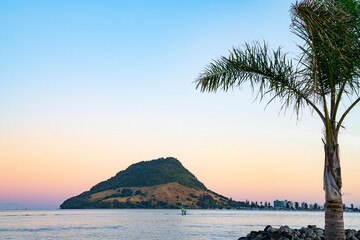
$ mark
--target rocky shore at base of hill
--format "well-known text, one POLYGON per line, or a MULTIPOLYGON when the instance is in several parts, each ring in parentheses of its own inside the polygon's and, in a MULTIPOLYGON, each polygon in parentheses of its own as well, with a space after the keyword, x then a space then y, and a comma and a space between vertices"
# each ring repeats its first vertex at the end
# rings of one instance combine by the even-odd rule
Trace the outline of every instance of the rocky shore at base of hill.
MULTIPOLYGON (((253 231, 249 233, 246 237, 240 237, 239 240, 320 240, 324 239, 324 229, 318 228, 314 225, 309 225, 300 229, 293 229, 287 226, 282 226, 279 228, 274 228, 269 225, 262 231, 253 231)), ((360 240, 360 231, 350 229, 345 230, 346 240, 360 240)))

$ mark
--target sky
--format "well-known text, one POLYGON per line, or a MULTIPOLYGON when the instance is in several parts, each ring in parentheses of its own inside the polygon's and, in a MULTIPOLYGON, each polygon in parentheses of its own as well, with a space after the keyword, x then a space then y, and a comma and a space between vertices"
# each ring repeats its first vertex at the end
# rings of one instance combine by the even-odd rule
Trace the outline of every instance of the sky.
MULTIPOLYGON (((273 0, 175 1, 131 1, 99 0, 51 1, 1 0, 0 6, 0 208, 57 208, 66 199, 89 189, 99 182, 107 179, 136 162, 171 156, 176 158, 211 190, 236 200, 265 201, 286 200, 324 203, 322 184, 324 157, 322 141, 323 128, 319 118, 305 109, 299 118, 289 109, 286 113, 280 111, 279 101, 266 106, 266 102, 254 101, 255 96, 247 85, 227 92, 201 93, 194 82, 207 64, 222 55, 227 56, 230 49, 255 41, 266 41, 274 50, 280 46, 293 57, 299 52, 295 44, 301 42, 290 30, 290 5, 296 1, 273 0)), ((343 181, 343 203, 360 205, 359 171, 360 167, 360 114, 358 105, 345 121, 340 137, 340 145, 343 181)))

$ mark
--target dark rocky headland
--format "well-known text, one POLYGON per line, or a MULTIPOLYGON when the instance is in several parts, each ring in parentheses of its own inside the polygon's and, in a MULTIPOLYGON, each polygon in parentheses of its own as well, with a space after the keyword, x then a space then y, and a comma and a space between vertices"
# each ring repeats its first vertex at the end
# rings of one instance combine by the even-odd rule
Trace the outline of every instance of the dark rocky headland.
MULTIPOLYGON (((324 229, 318 228, 314 225, 309 225, 300 229, 292 229, 287 226, 283 226, 279 228, 274 228, 268 225, 263 231, 253 231, 249 233, 246 237, 240 237, 239 240, 319 240, 324 239, 324 229)), ((348 229, 344 231, 346 235, 346 240, 356 240, 360 239, 360 229, 359 231, 348 229)))

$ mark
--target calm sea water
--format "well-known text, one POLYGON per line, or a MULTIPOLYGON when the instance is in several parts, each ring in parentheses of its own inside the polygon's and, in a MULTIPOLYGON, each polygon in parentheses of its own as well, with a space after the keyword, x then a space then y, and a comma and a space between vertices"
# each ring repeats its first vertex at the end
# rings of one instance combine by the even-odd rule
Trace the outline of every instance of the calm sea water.
MULTIPOLYGON (((241 236, 246 236, 250 231, 263 229, 267 225, 277 226, 288 225, 297 229, 310 224, 324 227, 324 212, 269 211, 218 210, 188 210, 188 215, 182 217, 180 210, 20 210, 12 211, 0 210, 0 239, 66 239, 70 240, 91 239, 107 240, 118 239, 152 239, 156 240, 167 239, 171 240, 184 239, 188 240, 215 239, 237 239, 241 236)), ((345 228, 360 229, 360 213, 345 213, 345 228)))

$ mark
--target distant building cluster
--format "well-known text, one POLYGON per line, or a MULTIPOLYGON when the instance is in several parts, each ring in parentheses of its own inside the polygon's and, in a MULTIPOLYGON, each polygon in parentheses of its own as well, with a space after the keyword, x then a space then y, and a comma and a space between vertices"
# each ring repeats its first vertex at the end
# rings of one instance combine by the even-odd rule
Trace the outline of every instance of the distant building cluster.
MULTIPOLYGON (((245 202, 239 201, 233 201, 231 197, 229 203, 229 208, 243 209, 247 209, 252 210, 250 209, 272 210, 287 210, 310 211, 320 211, 325 209, 324 206, 317 203, 313 203, 309 204, 303 201, 304 202, 295 202, 286 200, 280 201, 282 200, 277 200, 273 201, 273 207, 270 202, 264 201, 266 202, 257 202, 251 201, 251 202, 247 200, 245 202)), ((356 207, 352 204, 350 206, 346 206, 344 203, 343 206, 344 211, 351 212, 360 212, 360 209, 356 207)))
POLYGON ((274 202, 274 208, 279 209, 286 209, 305 210, 323 210, 324 208, 324 206, 316 203, 312 204, 309 204, 305 202, 300 203, 286 200, 282 201, 276 200, 274 202))
MULTIPOLYGON (((320 210, 324 210, 324 205, 316 204, 318 203, 310 204, 309 204, 305 202, 298 203, 300 202, 294 202, 286 200, 282 201, 278 200, 275 200, 274 203, 273 207, 270 207, 270 209, 276 209, 280 210, 280 209, 299 210, 313 210, 315 211, 320 210)), ((350 207, 343 204, 343 207, 344 211, 360 212, 360 209, 351 204, 350 207)))

